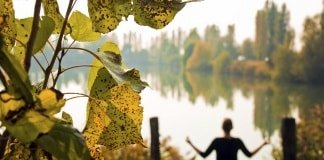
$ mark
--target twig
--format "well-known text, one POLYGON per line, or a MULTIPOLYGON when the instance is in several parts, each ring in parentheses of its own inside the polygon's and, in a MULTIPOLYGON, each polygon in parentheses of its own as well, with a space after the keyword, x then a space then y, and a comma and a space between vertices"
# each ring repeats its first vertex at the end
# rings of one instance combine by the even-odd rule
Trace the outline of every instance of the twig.
MULTIPOLYGON (((75 47, 71 47, 69 48, 68 49, 81 50, 87 52, 100 61, 101 61, 100 57, 93 52, 89 50, 84 48, 75 47)), ((63 49, 67 49, 67 48, 61 48, 63 49)))
POLYGON ((54 54, 50 63, 50 64, 47 68, 45 73, 45 77, 43 87, 44 90, 47 86, 47 85, 49 78, 51 72, 54 66, 56 59, 57 58, 59 53, 62 48, 62 43, 61 45, 63 38, 64 34, 66 26, 67 26, 68 18, 72 10, 73 1, 75 0, 70 0, 69 3, 66 13, 64 21, 62 27, 59 37, 57 45, 55 49, 54 54))
POLYGON ((67 68, 63 70, 62 70, 61 74, 65 72, 66 71, 76 68, 87 67, 91 68, 92 67, 97 67, 93 65, 77 65, 75 66, 74 66, 67 68))
POLYGON ((44 73, 45 73, 45 69, 41 64, 37 58, 33 55, 34 56, 32 56, 39 66, 44 73))
POLYGON ((24 60, 25 69, 28 73, 30 67, 32 54, 34 43, 36 39, 37 32, 39 28, 39 21, 40 17, 39 17, 41 5, 41 1, 43 0, 36 0, 34 12, 34 14, 32 26, 31 34, 27 43, 27 47, 25 59, 24 60))

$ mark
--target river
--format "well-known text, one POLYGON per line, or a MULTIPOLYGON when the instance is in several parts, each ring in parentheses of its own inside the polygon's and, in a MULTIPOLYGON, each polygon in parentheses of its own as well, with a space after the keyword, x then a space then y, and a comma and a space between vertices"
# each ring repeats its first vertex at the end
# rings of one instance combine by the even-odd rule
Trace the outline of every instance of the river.
MULTIPOLYGON (((142 71, 142 79, 151 85, 141 92, 141 103, 144 108, 142 134, 144 139, 150 139, 149 118, 158 116, 161 138, 171 136, 171 144, 179 149, 180 153, 187 157, 192 157, 196 154, 185 141, 186 136, 190 137, 193 143, 200 149, 205 150, 215 137, 224 135, 221 128, 222 121, 227 117, 232 119, 234 127, 232 131, 233 136, 241 138, 249 150, 257 148, 262 143, 264 139, 271 139, 271 144, 266 146, 251 159, 257 160, 268 159, 272 159, 272 148, 280 146, 281 140, 279 134, 280 123, 282 117, 294 117, 298 121, 300 116, 308 116, 309 108, 317 104, 322 104, 324 100, 320 97, 324 94, 324 86, 310 86, 286 84, 277 84, 273 82, 265 81, 259 81, 215 75, 208 73, 203 74, 199 73, 186 73, 174 72, 166 70, 142 71)), ((58 86, 63 92, 74 92, 87 93, 86 85, 87 75, 87 70, 78 70, 74 71, 70 71, 61 77, 58 86)), ((64 110, 72 115, 75 127, 82 131, 85 124, 85 117, 87 98, 79 98, 68 101, 64 110)), ((239 159, 242 160, 248 159, 239 151, 239 159)), ((215 160, 215 153, 213 153, 206 159, 211 160, 215 160)), ((33 79, 39 79, 39 77, 32 75, 33 79)), ((198 155, 196 159, 202 159, 198 155)))

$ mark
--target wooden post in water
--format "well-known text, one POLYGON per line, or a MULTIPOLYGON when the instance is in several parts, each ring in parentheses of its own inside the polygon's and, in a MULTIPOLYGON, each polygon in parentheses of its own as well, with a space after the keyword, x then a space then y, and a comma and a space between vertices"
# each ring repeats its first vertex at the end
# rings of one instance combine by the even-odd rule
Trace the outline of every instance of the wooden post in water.
POLYGON ((159 133, 158 118, 156 117, 152 117, 154 118, 150 118, 151 137, 151 152, 150 150, 151 156, 151 160, 160 160, 160 148, 159 137, 159 133))
POLYGON ((296 139, 296 123, 294 118, 283 118, 282 121, 281 130, 282 142, 283 156, 283 160, 296 160, 296 154, 297 148, 296 139))

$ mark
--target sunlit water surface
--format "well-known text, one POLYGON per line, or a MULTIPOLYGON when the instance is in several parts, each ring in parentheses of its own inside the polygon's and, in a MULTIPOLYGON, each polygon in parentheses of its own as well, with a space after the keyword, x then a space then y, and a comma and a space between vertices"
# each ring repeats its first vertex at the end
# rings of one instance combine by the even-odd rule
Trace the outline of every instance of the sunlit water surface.
MULTIPOLYGON (((182 155, 187 158, 192 157, 196 154, 190 146, 185 142, 185 138, 189 136, 195 145, 202 150, 205 150, 214 138, 218 136, 223 136, 223 132, 221 128, 222 121, 228 116, 232 119, 234 127, 232 131, 232 136, 241 138, 249 150, 253 150, 259 146, 263 141, 264 137, 261 130, 255 126, 254 118, 255 110, 253 97, 249 98, 245 98, 240 90, 234 90, 232 98, 233 102, 232 108, 227 107, 227 102, 221 99, 213 106, 205 102, 202 97, 198 97, 194 103, 189 101, 188 95, 184 94, 180 96, 176 96, 174 92, 170 91, 163 91, 163 93, 151 85, 141 92, 141 103, 144 108, 144 113, 142 129, 142 134, 144 139, 150 139, 149 119, 152 117, 159 117, 159 129, 161 138, 171 136, 171 144, 179 149, 182 155)), ((85 120, 87 98, 78 98, 67 101, 64 111, 70 113, 74 120, 74 126, 81 130, 83 129, 86 119, 85 120)), ((80 74, 69 80, 62 79, 63 83, 58 87, 64 92, 72 92, 87 93, 85 77, 80 74)), ((266 146, 252 158, 256 160, 265 159, 272 159, 271 156, 273 145, 280 146, 279 134, 277 129, 270 137, 272 144, 266 146)), ((144 79, 150 84, 156 83, 156 77, 148 74, 144 79)), ((248 159, 240 150, 238 156, 240 160, 248 159)), ((214 160, 216 152, 212 152, 206 160, 214 160)), ((297 109, 291 112, 298 113, 297 109)), ((197 156, 196 159, 203 159, 197 156)))

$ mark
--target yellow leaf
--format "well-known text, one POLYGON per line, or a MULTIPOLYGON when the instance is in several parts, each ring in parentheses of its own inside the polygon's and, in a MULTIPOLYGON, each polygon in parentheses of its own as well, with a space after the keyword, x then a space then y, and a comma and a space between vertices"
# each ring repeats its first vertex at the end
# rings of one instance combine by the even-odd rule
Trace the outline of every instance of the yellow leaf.
POLYGON ((40 100, 41 106, 38 106, 42 109, 45 109, 45 114, 49 115, 53 115, 59 112, 64 105, 65 104, 65 100, 63 98, 63 94, 57 90, 53 89, 43 89, 38 96, 39 100, 40 100))

